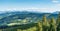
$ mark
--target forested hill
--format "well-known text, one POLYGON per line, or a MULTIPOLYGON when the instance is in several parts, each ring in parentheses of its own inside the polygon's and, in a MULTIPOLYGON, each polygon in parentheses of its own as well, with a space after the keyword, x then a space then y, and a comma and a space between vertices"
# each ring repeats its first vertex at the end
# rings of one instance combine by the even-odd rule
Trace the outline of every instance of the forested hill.
POLYGON ((8 12, 0 13, 0 24, 3 25, 13 23, 18 23, 18 22, 22 24, 24 23, 36 22, 37 22, 38 19, 42 20, 42 18, 45 14, 48 20, 50 18, 53 16, 56 20, 58 14, 53 14, 56 12, 52 13, 42 13, 30 12, 24 11, 22 12, 18 11, 14 11, 12 12, 8 12), (26 19, 28 20, 25 22, 24 21, 26 19), (19 21, 20 18, 21 21, 19 21))

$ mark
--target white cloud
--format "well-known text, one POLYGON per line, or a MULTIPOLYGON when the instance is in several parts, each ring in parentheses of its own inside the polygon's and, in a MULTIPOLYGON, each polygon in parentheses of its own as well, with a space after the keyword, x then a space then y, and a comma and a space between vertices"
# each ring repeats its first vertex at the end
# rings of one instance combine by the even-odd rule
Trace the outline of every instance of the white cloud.
POLYGON ((56 4, 56 6, 60 7, 60 4, 56 4))
POLYGON ((38 12, 50 12, 51 13, 55 11, 55 9, 53 8, 37 8, 31 7, 33 8, 21 8, 17 9, 19 8, 7 9, 2 10, 5 11, 18 11, 16 10, 21 11, 27 11, 38 12))
POLYGON ((55 9, 51 8, 35 8, 31 9, 27 9, 27 11, 31 11, 38 12, 46 12, 51 13, 55 11, 55 9))
POLYGON ((52 0, 53 3, 59 3, 59 1, 57 0, 52 0))

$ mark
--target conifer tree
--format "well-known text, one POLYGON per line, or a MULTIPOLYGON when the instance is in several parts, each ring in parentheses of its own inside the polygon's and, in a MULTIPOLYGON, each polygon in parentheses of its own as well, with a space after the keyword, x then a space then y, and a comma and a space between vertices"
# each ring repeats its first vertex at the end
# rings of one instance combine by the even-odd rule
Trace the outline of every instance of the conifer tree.
POLYGON ((57 31, 60 31, 60 13, 59 11, 58 17, 56 22, 57 24, 57 31))
POLYGON ((37 31, 42 31, 42 24, 43 23, 39 22, 37 24, 37 31))
POLYGON ((50 26, 50 30, 52 31, 56 31, 56 22, 53 16, 51 19, 50 26))
POLYGON ((43 17, 42 23, 43 31, 48 31, 47 23, 47 19, 45 14, 43 17))
POLYGON ((46 23, 46 16, 44 15, 42 19, 44 20, 41 21, 46 23))
POLYGON ((42 23, 39 17, 37 21, 38 22, 36 26, 37 28, 37 30, 35 31, 42 31, 42 23))

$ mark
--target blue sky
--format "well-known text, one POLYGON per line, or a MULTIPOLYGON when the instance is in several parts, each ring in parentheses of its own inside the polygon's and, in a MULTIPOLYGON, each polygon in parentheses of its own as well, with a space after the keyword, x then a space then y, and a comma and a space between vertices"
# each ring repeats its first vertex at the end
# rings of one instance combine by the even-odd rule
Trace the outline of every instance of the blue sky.
POLYGON ((60 0, 0 0, 0 11, 4 11, 17 10, 21 10, 19 11, 24 10, 30 11, 43 12, 49 12, 60 11, 60 0))

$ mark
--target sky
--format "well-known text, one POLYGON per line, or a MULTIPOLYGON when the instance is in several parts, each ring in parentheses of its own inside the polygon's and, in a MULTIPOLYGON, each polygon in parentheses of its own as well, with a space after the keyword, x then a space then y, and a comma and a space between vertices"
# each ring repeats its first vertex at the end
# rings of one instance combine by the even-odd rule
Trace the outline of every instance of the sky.
POLYGON ((22 11, 26 10, 24 11, 29 11, 42 12, 50 12, 51 13, 56 11, 60 11, 60 0, 0 0, 0 11, 11 11, 16 10, 14 11, 18 10, 21 11, 24 10, 22 11))

